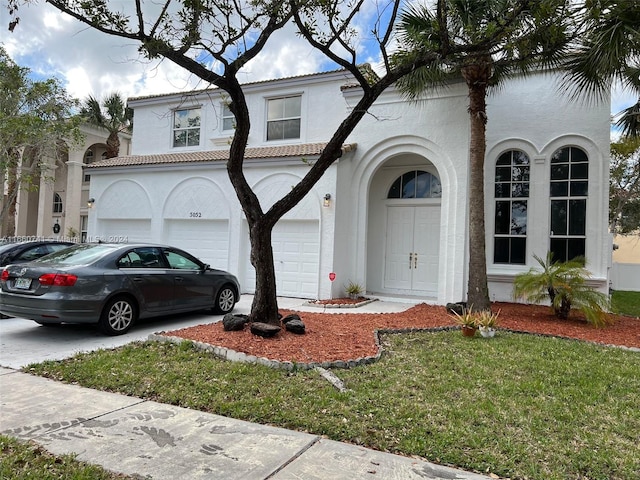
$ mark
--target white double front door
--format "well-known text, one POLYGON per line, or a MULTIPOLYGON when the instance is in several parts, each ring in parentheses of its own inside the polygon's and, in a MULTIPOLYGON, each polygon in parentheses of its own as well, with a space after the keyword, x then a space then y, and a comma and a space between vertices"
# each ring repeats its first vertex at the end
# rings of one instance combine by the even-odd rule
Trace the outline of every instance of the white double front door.
POLYGON ((387 206, 387 222, 384 285, 386 290, 398 293, 433 296, 437 295, 439 263, 440 221, 440 204, 423 206, 387 206))

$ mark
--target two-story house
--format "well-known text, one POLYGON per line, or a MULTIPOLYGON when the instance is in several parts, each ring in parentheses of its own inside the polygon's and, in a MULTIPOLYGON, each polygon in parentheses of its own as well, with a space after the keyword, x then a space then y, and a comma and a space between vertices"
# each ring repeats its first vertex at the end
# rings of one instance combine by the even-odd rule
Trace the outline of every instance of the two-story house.
MULTIPOLYGON (((469 251, 468 226, 468 172, 469 126, 467 89, 463 82, 431 93, 418 102, 408 102, 392 88, 384 93, 350 136, 343 155, 299 204, 274 227, 273 242, 279 295, 323 299, 340 296, 349 282, 359 283, 371 296, 419 298, 439 304, 465 299, 469 251)), ((609 104, 572 102, 560 92, 555 74, 539 74, 512 80, 488 98, 487 149, 485 167, 486 249, 491 300, 511 300, 513 276, 535 265, 534 254, 544 257, 550 248, 560 260, 585 254, 595 287, 607 290, 612 241, 607 231, 608 187, 609 104)), ((132 155, 95 162, 85 169, 91 176, 90 196, 96 200, 89 214, 89 236, 95 238, 168 243, 185 248, 212 265, 237 274, 245 292, 253 292, 255 274, 249 260, 248 226, 227 175, 225 162, 235 123, 223 91, 209 90, 135 98, 128 101, 135 113, 132 155)), ((245 175, 266 209, 300 180, 361 93, 343 70, 244 85, 253 125, 245 160, 245 175)))
MULTIPOLYGON (((78 144, 70 143, 61 143, 57 158, 34 159, 25 154, 21 161, 22 175, 29 177, 29 181, 23 183, 22 188, 18 191, 16 201, 15 230, 8 229, 9 217, 5 215, 3 224, 0 228, 2 237, 15 237, 19 239, 52 239, 85 241, 87 233, 89 204, 89 185, 90 175, 83 170, 85 166, 106 157, 106 141, 109 133, 104 129, 83 123, 79 128, 83 138, 78 144)), ((129 153, 130 135, 120 134, 120 152, 125 155, 129 153)), ((2 202, 10 201, 6 195, 7 186, 5 184, 5 195, 2 202)))

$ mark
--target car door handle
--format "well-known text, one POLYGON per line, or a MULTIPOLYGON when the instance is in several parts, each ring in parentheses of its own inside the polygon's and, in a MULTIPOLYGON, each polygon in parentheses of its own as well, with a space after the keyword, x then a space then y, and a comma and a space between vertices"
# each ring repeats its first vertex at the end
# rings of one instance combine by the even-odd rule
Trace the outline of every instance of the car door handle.
POLYGON ((177 282, 181 282, 180 283, 184 281, 184 277, 180 276, 176 276, 175 278, 174 276, 174 280, 177 282))

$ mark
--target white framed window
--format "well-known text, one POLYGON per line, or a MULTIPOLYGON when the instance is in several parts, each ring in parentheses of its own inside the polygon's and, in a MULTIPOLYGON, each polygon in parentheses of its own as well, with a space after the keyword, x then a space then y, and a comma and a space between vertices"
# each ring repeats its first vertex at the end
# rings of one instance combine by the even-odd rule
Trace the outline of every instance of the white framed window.
POLYGON ((226 103, 222 103, 222 131, 230 131, 235 129, 235 117, 226 103))
POLYGON ((83 214, 80 218, 80 231, 81 243, 85 243, 87 240, 88 220, 88 216, 83 214))
POLYGON ((588 156, 582 149, 575 147, 565 147, 558 150, 553 154, 550 164, 550 250, 555 261, 563 262, 585 255, 586 233, 586 210, 588 191, 588 156))
POLYGON ((301 137, 301 101, 302 97, 299 95, 267 99, 267 141, 275 140, 296 139, 301 137))
POLYGON ((93 150, 89 149, 85 152, 84 158, 84 162, 85 164, 89 164, 93 162, 94 160, 94 154, 93 150))
POLYGON ((201 108, 193 108, 191 109, 174 110, 173 121, 173 147, 181 147, 198 146, 200 142, 201 114, 201 108))
POLYGON ((53 213, 62 213, 63 211, 63 204, 61 196, 57 193, 54 193, 53 202, 53 213))
POLYGON ((391 186, 388 192, 387 199, 408 199, 431 198, 441 198, 442 194, 442 189, 440 181, 438 177, 428 172, 420 170, 413 170, 403 174, 396 179, 391 186))
POLYGON ((501 154, 496 163, 495 172, 495 186, 494 190, 495 204, 494 227, 494 264, 526 264, 527 219, 530 173, 530 164, 529 157, 523 152, 519 150, 511 150, 501 154))

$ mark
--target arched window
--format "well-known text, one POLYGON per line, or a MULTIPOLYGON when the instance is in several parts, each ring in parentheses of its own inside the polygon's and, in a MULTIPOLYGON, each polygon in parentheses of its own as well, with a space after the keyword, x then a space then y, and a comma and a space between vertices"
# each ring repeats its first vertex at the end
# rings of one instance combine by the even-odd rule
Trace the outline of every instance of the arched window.
POLYGON ((550 164, 550 215, 551 219, 550 232, 550 250, 555 261, 563 262, 585 255, 586 225, 586 206, 588 191, 588 156, 582 149, 575 147, 564 147, 553 154, 550 164))
POLYGON ((94 154, 93 150, 90 149, 85 152, 84 161, 85 164, 89 164, 93 162, 94 160, 94 154))
POLYGON ((414 170, 406 173, 396 179, 393 183, 389 190, 387 198, 392 199, 405 199, 428 198, 440 198, 442 191, 440 180, 434 175, 428 172, 418 170, 414 170))
POLYGON ((63 209, 63 205, 61 196, 58 193, 54 193, 53 204, 53 213, 62 213, 63 209))
POLYGON ((494 234, 494 263, 515 264, 526 264, 526 256, 527 212, 529 192, 530 166, 529 158, 524 152, 517 150, 511 150, 502 154, 496 162, 495 173, 495 211, 494 234))

